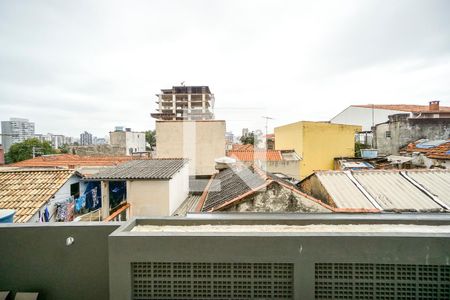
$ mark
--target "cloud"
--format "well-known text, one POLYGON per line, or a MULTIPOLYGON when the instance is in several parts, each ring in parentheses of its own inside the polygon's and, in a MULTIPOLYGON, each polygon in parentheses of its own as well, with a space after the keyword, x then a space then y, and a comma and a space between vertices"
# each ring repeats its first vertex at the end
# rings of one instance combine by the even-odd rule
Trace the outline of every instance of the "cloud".
POLYGON ((449 106, 450 90, 446 78, 450 77, 450 21, 446 14, 450 9, 449 1, 370 1, 118 1, 0 1, 0 120, 12 117, 26 117, 36 122, 37 130, 78 136, 84 129, 102 137, 117 124, 140 130, 154 128, 154 121, 149 115, 155 108, 156 93, 182 81, 194 85, 209 85, 216 96, 216 116, 227 120, 227 128, 238 133, 242 127, 265 127, 264 115, 273 116, 270 127, 300 120, 327 120, 350 104, 361 103, 425 103, 431 99, 438 99, 449 106))

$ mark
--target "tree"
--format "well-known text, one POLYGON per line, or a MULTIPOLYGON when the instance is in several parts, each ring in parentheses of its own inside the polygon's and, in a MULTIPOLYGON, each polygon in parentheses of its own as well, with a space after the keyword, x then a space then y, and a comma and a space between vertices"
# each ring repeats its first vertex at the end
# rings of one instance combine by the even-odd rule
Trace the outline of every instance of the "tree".
POLYGON ((31 138, 33 139, 28 139, 22 142, 14 144, 10 147, 9 151, 6 155, 6 163, 13 163, 28 159, 33 158, 33 147, 35 153, 37 156, 42 155, 51 154, 55 153, 55 152, 50 143, 46 141, 43 142, 36 138, 31 138))
POLYGON ((241 136, 240 140, 242 144, 249 144, 254 145, 255 143, 255 136, 253 132, 248 133, 247 135, 241 136))
POLYGON ((153 149, 156 145, 156 130, 150 130, 145 132, 146 143, 149 145, 148 150, 153 150, 153 149))

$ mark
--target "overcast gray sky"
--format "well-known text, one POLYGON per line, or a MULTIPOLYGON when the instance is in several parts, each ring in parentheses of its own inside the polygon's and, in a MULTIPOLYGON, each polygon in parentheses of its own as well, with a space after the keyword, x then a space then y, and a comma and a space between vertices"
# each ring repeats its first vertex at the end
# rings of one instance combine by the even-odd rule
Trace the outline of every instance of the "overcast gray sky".
POLYGON ((36 123, 36 131, 78 136, 85 129, 99 136, 104 136, 118 124, 138 130, 154 129, 154 120, 149 115, 155 108, 156 93, 184 81, 189 85, 209 85, 216 97, 216 117, 227 121, 227 128, 238 134, 242 127, 263 128, 264 122, 261 116, 272 116, 271 127, 301 120, 328 120, 350 104, 387 103, 425 104, 430 100, 441 100, 441 105, 450 105, 450 1, 419 0, 371 1, 243 1, 60 1, 22 1, 0 0, 0 121, 15 117, 29 118, 36 123))

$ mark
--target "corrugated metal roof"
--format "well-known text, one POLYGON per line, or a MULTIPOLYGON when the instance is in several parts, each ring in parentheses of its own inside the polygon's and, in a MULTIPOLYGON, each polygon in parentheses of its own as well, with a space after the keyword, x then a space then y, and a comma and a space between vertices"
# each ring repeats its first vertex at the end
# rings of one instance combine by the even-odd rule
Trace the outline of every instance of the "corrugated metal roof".
POLYGON ((172 216, 184 216, 189 212, 194 212, 197 205, 200 200, 201 196, 202 195, 198 195, 190 194, 183 202, 175 211, 172 216))
POLYGON ((14 222, 21 223, 26 222, 53 196, 75 172, 68 170, 16 170, 12 171, 0 171, 0 209, 15 209, 14 222))
POLYGON ((442 207, 435 202, 433 200, 407 180, 397 171, 381 170, 367 172, 361 171, 352 172, 353 175, 363 187, 380 205, 385 210, 405 210, 409 211, 434 210, 442 210, 442 207))
POLYGON ((432 170, 434 171, 426 170, 418 170, 416 171, 406 171, 407 175, 417 182, 433 194, 437 196, 441 201, 450 206, 450 172, 442 170, 432 170))
POLYGON ((372 204, 357 187, 344 172, 335 172, 316 172, 317 177, 325 188, 330 196, 333 200, 338 208, 358 208, 371 209, 376 208, 372 204))
POLYGON ((149 160, 133 160, 122 164, 118 166, 109 168, 94 175, 87 177, 88 180, 108 180, 141 179, 171 179, 174 174, 180 170, 183 166, 187 164, 188 160, 184 159, 151 159, 149 160))

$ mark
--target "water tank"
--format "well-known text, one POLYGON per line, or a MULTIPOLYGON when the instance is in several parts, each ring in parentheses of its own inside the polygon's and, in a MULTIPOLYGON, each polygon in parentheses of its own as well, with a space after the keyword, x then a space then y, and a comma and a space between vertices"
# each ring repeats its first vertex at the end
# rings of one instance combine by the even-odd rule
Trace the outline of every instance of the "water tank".
POLYGON ((13 223, 13 219, 15 212, 15 210, 11 209, 0 209, 0 223, 13 223))
POLYGON ((378 150, 376 149, 361 149, 361 157, 364 158, 370 159, 371 158, 377 158, 378 154, 378 150))

